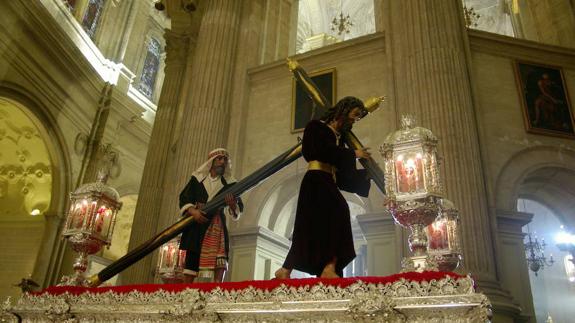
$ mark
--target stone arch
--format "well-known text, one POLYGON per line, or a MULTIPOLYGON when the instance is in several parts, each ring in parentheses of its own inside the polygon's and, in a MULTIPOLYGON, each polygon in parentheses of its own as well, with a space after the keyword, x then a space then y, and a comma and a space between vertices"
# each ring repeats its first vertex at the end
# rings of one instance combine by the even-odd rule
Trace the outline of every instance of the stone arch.
POLYGON ((68 195, 72 186, 72 179, 70 175, 71 163, 69 158, 70 154, 64 137, 59 127, 56 119, 51 112, 41 101, 26 90, 18 86, 4 82, 0 88, 0 98, 14 104, 27 114, 31 119, 43 133, 44 138, 48 138, 47 145, 49 155, 51 159, 53 171, 53 186, 51 206, 47 214, 62 216, 66 211, 68 195))
POLYGON ((291 214, 292 210, 290 209, 293 204, 297 202, 297 196, 299 192, 299 186, 306 171, 297 165, 301 162, 298 159, 294 164, 286 168, 275 175, 268 181, 259 187, 256 195, 250 198, 250 203, 253 197, 257 199, 258 209, 256 213, 256 217, 258 225, 267 228, 287 238, 286 233, 282 228, 289 224, 284 221, 286 213, 291 214), (283 224, 280 229, 279 221, 283 224))
POLYGON ((496 186, 495 195, 496 207, 500 210, 515 211, 517 207, 518 198, 523 198, 535 201, 549 208, 560 220, 564 224, 575 229, 575 171, 575 152, 569 150, 548 146, 539 146, 525 149, 514 155, 506 164, 500 173, 496 186))
POLYGON ((127 183, 123 183, 117 186, 115 186, 115 188, 121 196, 136 195, 136 198, 139 193, 139 188, 137 183, 129 182, 127 183))
MULTIPOLYGON (((287 171, 282 171, 282 176, 276 176, 274 181, 260 187, 258 202, 259 208, 256 214, 258 225, 265 227, 287 238, 290 236, 295 220, 295 214, 300 183, 305 173, 306 169, 301 167, 293 166, 295 167, 289 167, 287 171)), ((358 208, 364 212, 369 212, 370 208, 369 200, 362 198, 355 194, 342 192, 349 205, 354 216, 357 215, 353 211, 358 208)), ((250 198, 250 202, 253 203, 254 194, 250 198)))
POLYGON ((39 251, 35 260, 32 275, 33 279, 41 285, 45 286, 55 281, 59 262, 51 260, 56 259, 55 255, 59 252, 60 240, 57 235, 59 226, 66 213, 68 202, 68 193, 71 187, 70 163, 68 150, 63 136, 58 126, 56 119, 45 104, 31 93, 17 85, 4 82, 0 88, 0 104, 5 104, 18 109, 26 116, 38 131, 44 142, 50 161, 51 178, 52 182, 48 207, 42 213, 44 217, 44 227, 39 251))
POLYGON ((542 167, 528 174, 522 183, 518 192, 518 197, 533 200, 543 205, 552 211, 562 224, 567 225, 572 228, 575 228, 575 170, 556 167, 542 167))

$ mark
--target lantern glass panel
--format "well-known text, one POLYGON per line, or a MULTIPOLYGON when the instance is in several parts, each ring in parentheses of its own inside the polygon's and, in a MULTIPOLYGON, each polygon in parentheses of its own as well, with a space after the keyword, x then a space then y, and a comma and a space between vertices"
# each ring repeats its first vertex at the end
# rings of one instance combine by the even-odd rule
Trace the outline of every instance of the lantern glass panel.
POLYGON ((174 277, 182 273, 185 265, 186 251, 179 249, 179 238, 176 238, 163 245, 160 250, 160 254, 157 269, 158 274, 164 278, 170 277, 174 277))
POLYGON ((104 204, 99 204, 94 214, 92 226, 92 232, 97 235, 99 239, 106 240, 107 238, 107 234, 109 229, 110 215, 110 209, 104 204))
POLYGON ((71 202, 70 208, 67 214, 67 219, 65 228, 64 232, 66 232, 73 229, 74 225, 75 225, 74 221, 75 217, 76 204, 72 203, 71 202))
POLYGON ((89 203, 87 199, 79 199, 74 202, 69 228, 71 230, 79 231, 86 227, 85 224, 89 217, 91 208, 91 203, 89 203))
POLYGON ((396 153, 395 164, 396 192, 397 190, 398 195, 409 194, 426 193, 425 182, 425 162, 422 151, 416 151, 405 151, 396 153))
POLYGON ((93 229, 96 218, 97 208, 97 202, 90 199, 88 202, 86 220, 85 219, 86 225, 86 229, 91 232, 95 229, 93 229))
POLYGON ((427 227, 428 238, 429 244, 429 249, 436 250, 449 249, 449 241, 448 228, 447 221, 443 220, 437 220, 427 227))

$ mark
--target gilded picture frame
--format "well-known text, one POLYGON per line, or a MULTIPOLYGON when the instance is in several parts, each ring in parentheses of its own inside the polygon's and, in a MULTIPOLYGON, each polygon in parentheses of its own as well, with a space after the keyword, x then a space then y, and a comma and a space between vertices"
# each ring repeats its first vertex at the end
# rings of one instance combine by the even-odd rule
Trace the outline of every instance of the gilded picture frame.
POLYGON ((537 134, 563 137, 568 138, 575 138, 575 125, 573 111, 570 103, 562 69, 559 67, 523 61, 515 61, 514 67, 526 130, 527 132, 537 134))
MULTIPOLYGON (((303 86, 297 82, 295 78, 292 78, 292 98, 291 121, 291 132, 293 133, 302 132, 309 121, 313 119, 318 119, 322 117, 325 112, 324 109, 316 106, 308 95, 303 86)), ((330 68, 310 73, 309 76, 330 103, 330 105, 334 103, 336 99, 336 68, 330 68)))

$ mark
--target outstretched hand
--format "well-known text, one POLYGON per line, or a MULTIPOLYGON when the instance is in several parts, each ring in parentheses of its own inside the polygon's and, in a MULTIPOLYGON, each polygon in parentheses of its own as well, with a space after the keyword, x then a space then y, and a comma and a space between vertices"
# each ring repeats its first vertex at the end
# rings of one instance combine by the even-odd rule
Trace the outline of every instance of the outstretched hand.
POLYGON ((371 157, 371 153, 367 151, 371 148, 365 147, 361 149, 359 149, 354 151, 355 153, 356 158, 362 158, 366 159, 371 157))

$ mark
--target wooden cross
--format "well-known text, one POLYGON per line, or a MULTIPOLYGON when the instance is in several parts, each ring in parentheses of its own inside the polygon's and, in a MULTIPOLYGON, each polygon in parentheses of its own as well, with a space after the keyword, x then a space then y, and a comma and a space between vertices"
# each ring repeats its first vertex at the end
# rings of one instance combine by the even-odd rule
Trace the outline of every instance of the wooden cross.
MULTIPOLYGON (((95 275, 88 278, 84 285, 95 287, 106 281, 133 264, 182 232, 193 222, 193 217, 185 217, 177 222, 114 262, 95 275)), ((300 142, 254 172, 216 196, 204 206, 203 211, 207 213, 213 212, 225 205, 224 197, 229 193, 238 196, 255 186, 290 164, 303 154, 300 142)), ((295 61, 288 59, 288 66, 298 81, 302 83, 307 92, 318 106, 328 109, 328 102, 304 70, 295 61)), ((385 185, 383 173, 375 161, 371 158, 359 160, 368 173, 370 177, 382 192, 385 193, 385 185)), ((355 150, 364 148, 362 144, 351 131, 347 131, 342 136, 349 147, 355 150)), ((366 100, 366 107, 369 113, 374 111, 385 98, 379 97, 366 100)))

